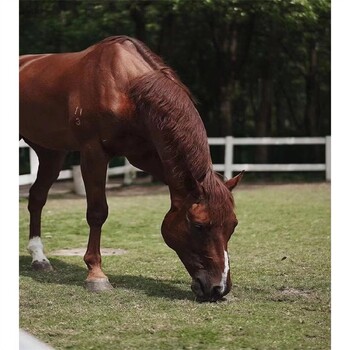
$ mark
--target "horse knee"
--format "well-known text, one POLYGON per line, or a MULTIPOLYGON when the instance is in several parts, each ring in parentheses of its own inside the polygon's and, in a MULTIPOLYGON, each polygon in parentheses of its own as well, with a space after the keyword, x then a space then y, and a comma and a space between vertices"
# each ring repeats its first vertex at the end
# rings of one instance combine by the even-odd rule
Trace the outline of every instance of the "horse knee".
POLYGON ((88 208, 87 213, 87 221, 90 227, 101 227, 104 223, 106 220, 108 216, 108 207, 109 206, 105 205, 103 206, 91 208, 88 208))
POLYGON ((47 195, 46 193, 42 193, 37 189, 32 187, 29 192, 28 207, 29 212, 37 211, 42 209, 45 204, 47 199, 47 195))

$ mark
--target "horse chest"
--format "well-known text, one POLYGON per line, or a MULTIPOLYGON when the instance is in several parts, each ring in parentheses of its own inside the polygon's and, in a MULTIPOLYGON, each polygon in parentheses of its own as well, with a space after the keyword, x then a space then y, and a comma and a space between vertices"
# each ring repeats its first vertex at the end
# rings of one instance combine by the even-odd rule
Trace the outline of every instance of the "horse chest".
POLYGON ((133 156, 142 154, 154 149, 153 144, 145 138, 131 133, 120 133, 116 132, 112 137, 102 137, 101 141, 105 149, 110 153, 117 156, 133 156))

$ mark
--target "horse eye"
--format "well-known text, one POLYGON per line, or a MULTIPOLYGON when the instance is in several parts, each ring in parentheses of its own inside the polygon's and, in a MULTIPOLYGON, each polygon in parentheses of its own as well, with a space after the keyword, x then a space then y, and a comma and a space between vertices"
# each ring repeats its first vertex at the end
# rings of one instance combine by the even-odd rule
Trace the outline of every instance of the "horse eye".
POLYGON ((192 224, 194 229, 199 232, 203 231, 204 227, 202 224, 196 223, 194 223, 192 224))

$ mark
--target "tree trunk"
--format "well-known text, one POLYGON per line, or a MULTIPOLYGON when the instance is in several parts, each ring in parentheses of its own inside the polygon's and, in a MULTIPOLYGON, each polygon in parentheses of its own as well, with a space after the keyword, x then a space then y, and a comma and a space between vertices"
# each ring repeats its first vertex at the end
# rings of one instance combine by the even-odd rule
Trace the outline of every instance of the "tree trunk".
MULTIPOLYGON (((273 81, 271 77, 270 66, 265 64, 263 77, 260 84, 261 88, 261 101, 259 107, 258 114, 256 122, 256 133, 257 137, 264 137, 270 135, 270 126, 272 106, 272 99, 273 81)), ((268 163, 268 151, 267 146, 259 146, 256 151, 255 156, 255 161, 258 163, 268 163)))
POLYGON ((157 50, 161 57, 165 57, 170 58, 173 56, 173 51, 174 44, 173 46, 174 28, 174 16, 173 12, 170 11, 166 13, 161 21, 161 28, 159 36, 158 49, 159 50, 157 50))
POLYGON ((316 136, 318 132, 317 108, 318 96, 317 68, 317 47, 315 43, 312 43, 310 47, 309 56, 309 68, 308 72, 306 76, 306 95, 305 118, 305 125, 306 131, 308 136, 316 136))
POLYGON ((220 95, 219 99, 220 103, 219 107, 220 119, 220 129, 219 127, 220 136, 227 136, 232 135, 232 104, 233 88, 230 83, 226 85, 221 85, 220 88, 220 95))
MULTIPOLYGON (((275 33, 273 30, 270 33, 268 51, 262 61, 261 68, 260 95, 260 101, 257 115, 256 124, 256 133, 257 137, 265 137, 270 135, 271 129, 272 108, 273 90, 273 74, 272 69, 275 57, 275 53, 277 45, 275 33)), ((268 150, 266 146, 259 146, 256 151, 255 155, 255 159, 257 163, 268 163, 268 150)))
POLYGON ((148 1, 132 1, 129 8, 130 14, 131 17, 134 22, 135 26, 135 37, 140 40, 146 42, 146 22, 145 15, 146 7, 151 3, 148 1))
POLYGON ((227 40, 223 42, 223 46, 218 54, 219 60, 218 59, 219 83, 219 108, 220 118, 219 116, 220 124, 220 136, 227 136, 233 134, 233 106, 232 102, 234 94, 235 76, 235 70, 237 58, 237 50, 238 42, 237 38, 238 34, 236 29, 228 31, 230 32, 227 40))
MULTIPOLYGON (((313 41, 309 47, 309 68, 305 78, 306 96, 305 116, 304 118, 305 122, 306 136, 318 136, 319 132, 318 114, 317 113, 319 103, 318 98, 318 85, 317 68, 318 64, 317 55, 317 44, 313 41)), ((311 156, 314 161, 320 162, 322 158, 321 148, 319 147, 309 149, 308 154, 308 158, 311 156)))

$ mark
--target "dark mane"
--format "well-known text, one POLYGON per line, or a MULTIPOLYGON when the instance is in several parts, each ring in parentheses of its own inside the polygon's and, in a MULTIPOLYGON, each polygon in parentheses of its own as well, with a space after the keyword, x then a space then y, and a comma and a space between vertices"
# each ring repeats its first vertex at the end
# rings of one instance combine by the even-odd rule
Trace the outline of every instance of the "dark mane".
POLYGON ((154 71, 133 80, 130 85, 129 93, 138 113, 144 120, 149 129, 153 129, 157 130, 161 140, 161 160, 173 164, 173 175, 179 178, 183 178, 189 175, 187 172, 197 181, 203 179, 210 165, 209 147, 207 141, 207 136, 201 119, 186 89, 183 88, 182 84, 178 81, 165 70, 154 71))

